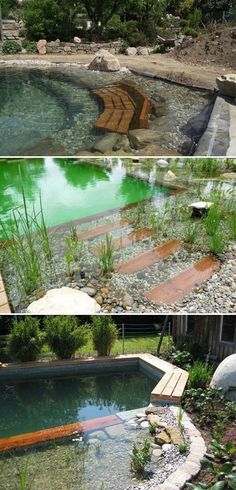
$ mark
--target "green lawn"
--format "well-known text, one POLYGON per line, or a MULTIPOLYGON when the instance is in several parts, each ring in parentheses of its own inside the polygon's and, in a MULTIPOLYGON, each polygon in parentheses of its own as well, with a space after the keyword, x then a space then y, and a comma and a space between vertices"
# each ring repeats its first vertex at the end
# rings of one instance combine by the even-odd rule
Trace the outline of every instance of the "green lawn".
MULTIPOLYGON (((140 353, 141 352, 156 354, 156 351, 159 339, 159 335, 154 335, 152 336, 138 336, 125 339, 124 344, 124 354, 140 353)), ((84 356, 95 356, 96 354, 93 348, 92 339, 89 339, 88 343, 81 349, 76 352, 76 357, 84 356)), ((123 354, 123 341, 119 338, 116 342, 112 350, 112 354, 115 355, 123 354)), ((49 359, 56 358, 49 349, 46 344, 43 349, 41 357, 49 359)), ((171 337, 165 336, 162 343, 162 351, 172 344, 172 340, 171 337)))

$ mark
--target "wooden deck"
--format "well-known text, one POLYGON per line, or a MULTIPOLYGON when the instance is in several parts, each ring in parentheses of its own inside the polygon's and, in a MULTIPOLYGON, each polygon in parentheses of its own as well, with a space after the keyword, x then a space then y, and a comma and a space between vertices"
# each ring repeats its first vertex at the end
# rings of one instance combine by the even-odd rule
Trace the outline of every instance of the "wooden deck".
MULTIPOLYGON (((144 228, 132 232, 128 234, 112 241, 114 250, 118 250, 127 247, 136 243, 146 238, 150 237, 152 233, 150 229, 148 228, 144 228)), ((99 255, 98 248, 99 247, 92 247, 90 250, 93 254, 97 256, 99 255)))
POLYGON ((150 250, 121 263, 117 268, 117 272, 121 274, 131 274, 139 271, 151 266, 156 262, 167 257, 173 253, 181 249, 184 246, 177 240, 171 240, 161 245, 160 245, 150 250))
POLYGON ((28 433, 18 435, 10 437, 0 439, 0 452, 4 452, 23 447, 27 447, 45 442, 64 438, 66 437, 75 436, 82 433, 101 429, 122 423, 121 419, 115 415, 108 416, 94 419, 83 422, 78 422, 74 423, 28 433))
POLYGON ((147 292, 145 295, 146 298, 156 304, 171 304, 181 300, 195 288, 197 287, 206 280, 210 278, 215 271, 219 270, 220 264, 213 256, 210 255, 203 258, 198 262, 184 271, 147 292))
POLYGON ((177 367, 175 367, 172 371, 165 374, 161 379, 154 389, 151 394, 151 401, 166 401, 169 403, 180 402, 188 379, 189 373, 177 367))
POLYGON ((149 115, 151 108, 151 101, 136 84, 125 81, 121 81, 118 85, 116 85, 102 89, 95 90, 93 93, 102 99, 104 106, 103 112, 96 121, 95 126, 96 128, 119 133, 122 134, 127 134, 130 129, 147 129, 149 122, 149 115))
POLYGON ((99 226, 90 230, 82 232, 78 232, 78 238, 82 240, 90 240, 99 236, 103 234, 105 234, 117 229, 124 227, 132 223, 131 222, 131 221, 127 219, 121 219, 114 222, 99 226))
POLYGON ((0 314, 7 313, 11 313, 11 310, 9 304, 8 299, 5 288, 3 280, 1 273, 0 274, 0 314))

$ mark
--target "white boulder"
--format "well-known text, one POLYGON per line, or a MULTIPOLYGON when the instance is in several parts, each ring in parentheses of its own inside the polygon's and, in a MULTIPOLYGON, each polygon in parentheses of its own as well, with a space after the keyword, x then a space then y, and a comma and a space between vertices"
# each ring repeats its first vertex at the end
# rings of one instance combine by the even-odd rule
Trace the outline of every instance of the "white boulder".
POLYGON ((39 54, 44 55, 47 53, 47 41, 44 39, 42 39, 37 42, 37 50, 39 54))
POLYGON ((137 55, 137 49, 134 47, 129 47, 125 50, 125 54, 128 56, 133 56, 137 55))
POLYGON ((167 181, 174 180, 177 178, 175 174, 170 170, 166 172, 164 176, 164 180, 169 180, 167 181))
POLYGON ((149 54, 149 49, 147 47, 143 47, 139 46, 138 48, 137 46, 137 51, 138 55, 148 56, 149 54))
POLYGON ((213 375, 210 385, 213 389, 214 388, 222 389, 226 399, 236 401, 236 354, 232 354, 224 359, 219 365, 213 375))
POLYGON ((99 304, 95 300, 85 293, 72 288, 66 287, 62 287, 49 290, 45 296, 31 303, 27 308, 26 312, 30 314, 60 314, 64 315, 68 314, 72 315, 85 314, 95 314, 99 312, 101 308, 99 304))
POLYGON ((167 168, 168 166, 169 165, 167 160, 163 159, 159 159, 157 162, 158 166, 161 168, 167 168))
POLYGON ((82 41, 80 38, 75 36, 73 40, 75 44, 80 44, 82 41))
POLYGON ((88 67, 89 71, 90 70, 109 72, 113 72, 120 71, 120 64, 117 58, 112 54, 108 51, 101 49, 96 53, 95 57, 91 62, 88 67))
POLYGON ((236 98, 236 74, 226 74, 216 78, 216 81, 220 94, 231 97, 236 98))

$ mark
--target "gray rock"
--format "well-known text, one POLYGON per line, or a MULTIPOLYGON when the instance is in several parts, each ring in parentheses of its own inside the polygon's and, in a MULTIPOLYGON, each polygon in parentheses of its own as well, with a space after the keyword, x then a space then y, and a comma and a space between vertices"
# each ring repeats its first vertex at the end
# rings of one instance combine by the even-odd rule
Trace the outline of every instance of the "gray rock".
POLYGON ((129 47, 125 50, 125 54, 128 56, 133 56, 137 55, 137 49, 134 47, 129 47))
POLYGON ((109 151, 112 151, 114 146, 116 145, 120 138, 120 135, 116 133, 108 133, 102 138, 94 144, 93 149, 93 151, 98 151, 103 154, 109 151))
POLYGON ((96 290, 96 289, 89 287, 83 287, 80 291, 87 294, 91 297, 94 297, 95 296, 97 291, 96 290))
POLYGON ((149 54, 149 49, 147 47, 143 47, 139 46, 138 48, 137 46, 137 51, 138 55, 148 56, 149 54))
POLYGON ((131 147, 137 150, 145 147, 150 144, 156 143, 157 141, 157 135, 156 131, 152 130, 144 129, 137 129, 129 131, 128 136, 130 143, 131 147))

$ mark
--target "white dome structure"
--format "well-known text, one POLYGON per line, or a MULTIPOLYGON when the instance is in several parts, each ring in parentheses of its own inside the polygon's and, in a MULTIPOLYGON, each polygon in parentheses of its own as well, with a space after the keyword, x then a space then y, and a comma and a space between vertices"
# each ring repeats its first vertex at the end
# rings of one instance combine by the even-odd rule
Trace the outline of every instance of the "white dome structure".
POLYGON ((226 399, 228 400, 232 400, 236 402, 236 353, 227 357, 220 363, 215 372, 212 378, 210 386, 213 388, 221 388, 223 392, 226 399))

